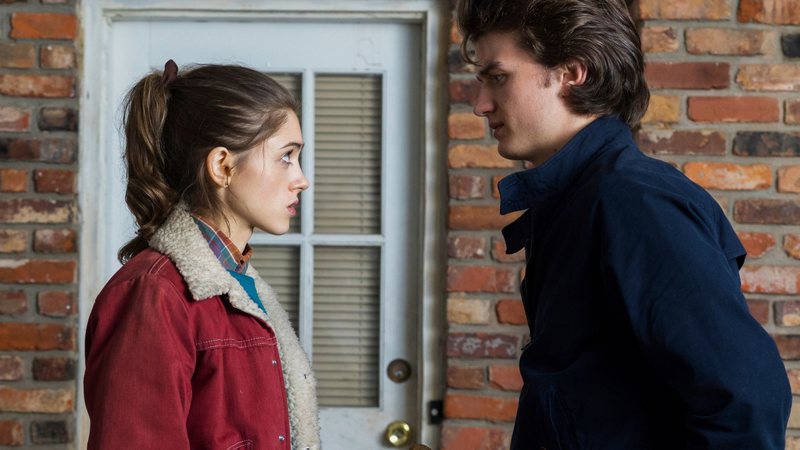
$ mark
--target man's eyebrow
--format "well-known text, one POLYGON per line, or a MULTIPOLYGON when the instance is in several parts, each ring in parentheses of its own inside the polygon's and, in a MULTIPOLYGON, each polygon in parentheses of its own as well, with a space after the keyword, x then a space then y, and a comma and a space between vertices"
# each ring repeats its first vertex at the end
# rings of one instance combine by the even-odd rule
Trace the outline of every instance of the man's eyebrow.
POLYGON ((480 79, 485 78, 488 74, 490 72, 496 69, 500 66, 500 63, 496 61, 492 61, 480 70, 476 75, 478 79, 480 79))

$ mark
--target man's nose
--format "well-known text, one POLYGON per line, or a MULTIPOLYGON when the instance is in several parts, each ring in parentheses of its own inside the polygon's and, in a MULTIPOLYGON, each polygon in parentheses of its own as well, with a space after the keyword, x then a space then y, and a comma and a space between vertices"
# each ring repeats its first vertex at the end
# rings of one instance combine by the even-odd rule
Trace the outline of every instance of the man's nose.
POLYGON ((473 111, 475 115, 479 116, 484 117, 493 111, 494 107, 494 103, 489 95, 487 91, 483 86, 479 85, 477 94, 474 101, 473 111))

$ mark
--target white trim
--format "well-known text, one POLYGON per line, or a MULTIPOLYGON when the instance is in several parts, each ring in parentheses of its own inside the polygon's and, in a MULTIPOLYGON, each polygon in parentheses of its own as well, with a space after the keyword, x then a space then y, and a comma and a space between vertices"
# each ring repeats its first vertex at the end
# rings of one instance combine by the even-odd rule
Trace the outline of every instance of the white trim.
MULTIPOLYGON (((111 21, 138 19, 142 17, 192 20, 224 17, 245 20, 276 19, 299 20, 320 19, 409 21, 422 24, 424 88, 419 93, 425 112, 420 119, 424 132, 423 145, 426 153, 421 168, 425 187, 419 200, 422 214, 420 255, 422 271, 419 311, 419 405, 419 441, 436 449, 439 442, 439 427, 427 424, 427 405, 430 400, 443 398, 443 343, 444 319, 440 296, 444 289, 444 269, 446 261, 444 240, 446 201, 446 183, 445 145, 442 131, 446 108, 440 100, 445 84, 439 78, 442 61, 443 18, 447 12, 447 3, 434 0, 274 0, 259 2, 236 0, 221 2, 213 0, 98 0, 80 2, 83 37, 83 61, 80 117, 79 198, 81 234, 80 247, 79 295, 79 317, 78 410, 76 421, 79 448, 85 448, 88 437, 88 420, 83 399, 82 377, 84 372, 83 349, 87 319, 94 299, 105 282, 102 278, 102 267, 112 256, 105 254, 108 244, 108 235, 101 225, 105 221, 108 201, 99 188, 111 174, 104 173, 96 149, 104 149, 106 131, 90 125, 99 123, 100 111, 106 94, 102 77, 109 59, 105 45, 108 41, 111 21)), ((302 279, 301 286, 314 281, 302 279)), ((314 261, 307 253, 303 260, 314 261)), ((103 155, 107 158, 117 155, 103 155)))

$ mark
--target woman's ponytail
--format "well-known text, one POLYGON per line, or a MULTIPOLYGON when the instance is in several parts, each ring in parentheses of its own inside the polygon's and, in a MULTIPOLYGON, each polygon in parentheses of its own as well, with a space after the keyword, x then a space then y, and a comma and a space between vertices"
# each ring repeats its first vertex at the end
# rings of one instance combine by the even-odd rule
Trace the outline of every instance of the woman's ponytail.
POLYGON ((167 115, 167 106, 169 99, 168 79, 157 73, 152 73, 139 81, 128 94, 125 101, 124 125, 126 142, 125 153, 125 160, 127 168, 127 186, 125 200, 139 227, 136 236, 121 248, 118 253, 118 258, 123 264, 148 246, 149 240, 166 219, 176 204, 178 193, 167 184, 165 173, 165 153, 163 133, 167 115))

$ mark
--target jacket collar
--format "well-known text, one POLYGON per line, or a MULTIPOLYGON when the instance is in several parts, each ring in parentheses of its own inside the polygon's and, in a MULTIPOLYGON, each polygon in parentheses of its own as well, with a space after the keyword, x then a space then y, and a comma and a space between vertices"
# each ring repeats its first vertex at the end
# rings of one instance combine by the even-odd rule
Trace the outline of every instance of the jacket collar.
POLYGON ((501 200, 500 213, 505 214, 524 209, 528 210, 518 219, 505 227, 502 231, 506 244, 506 254, 512 254, 522 249, 530 233, 532 217, 536 210, 556 199, 569 188, 592 161, 610 142, 624 134, 630 140, 630 130, 626 124, 615 117, 602 117, 593 121, 572 137, 564 147, 539 167, 515 173, 502 179, 498 185, 501 200))
POLYGON ((504 214, 525 209, 534 209, 546 203, 569 187, 575 179, 591 161, 600 149, 623 132, 629 132, 627 125, 613 117, 603 117, 595 120, 585 127, 569 140, 565 146, 539 167, 515 173, 502 179, 498 185, 501 200, 499 213, 504 214))

